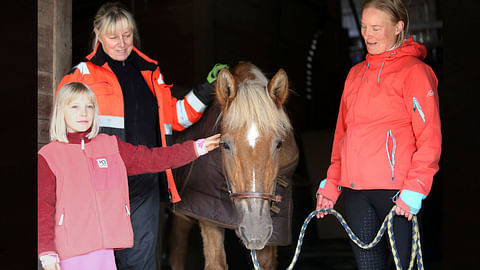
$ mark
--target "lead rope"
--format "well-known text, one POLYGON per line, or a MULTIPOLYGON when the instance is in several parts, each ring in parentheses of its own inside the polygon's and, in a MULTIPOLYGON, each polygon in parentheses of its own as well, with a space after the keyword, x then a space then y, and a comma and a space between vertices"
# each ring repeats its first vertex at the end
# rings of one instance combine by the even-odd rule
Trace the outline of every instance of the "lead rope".
MULTIPOLYGON (((393 234, 393 218, 395 215, 395 206, 394 206, 384 220, 376 236, 372 242, 368 244, 363 243, 353 232, 347 224, 341 214, 336 211, 337 210, 324 208, 311 212, 304 222, 301 229, 294 256, 287 270, 291 270, 297 262, 301 249, 306 228, 311 219, 318 213, 326 212, 335 216, 344 228, 351 240, 359 247, 365 249, 370 249, 378 244, 386 230, 388 231, 389 240, 396 268, 398 270, 402 269, 398 255, 393 234)), ((409 266, 408 270, 413 269, 415 258, 417 263, 417 269, 424 270, 422 255, 419 230, 418 225, 417 218, 414 214, 412 221, 412 246, 409 266)), ((251 256, 254 267, 255 270, 261 270, 257 258, 255 250, 251 250, 251 256)))

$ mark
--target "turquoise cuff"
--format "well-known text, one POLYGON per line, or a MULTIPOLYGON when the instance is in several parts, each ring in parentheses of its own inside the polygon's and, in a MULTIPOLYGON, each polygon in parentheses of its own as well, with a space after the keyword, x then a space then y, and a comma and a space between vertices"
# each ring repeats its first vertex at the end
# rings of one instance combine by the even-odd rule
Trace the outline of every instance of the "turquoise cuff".
POLYGON ((423 194, 416 192, 408 190, 402 190, 400 194, 400 198, 404 203, 408 205, 410 209, 410 213, 415 214, 417 214, 420 210, 422 206, 422 201, 426 196, 423 194))
POLYGON ((325 188, 326 180, 327 179, 325 179, 321 181, 319 185, 319 188, 323 188, 321 189, 325 188))

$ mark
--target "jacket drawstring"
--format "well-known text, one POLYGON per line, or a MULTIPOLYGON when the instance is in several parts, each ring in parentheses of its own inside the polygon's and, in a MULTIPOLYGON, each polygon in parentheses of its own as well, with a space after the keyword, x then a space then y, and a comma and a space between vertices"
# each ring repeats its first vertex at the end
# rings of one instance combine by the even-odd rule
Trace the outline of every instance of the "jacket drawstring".
POLYGON ((362 77, 361 83, 362 81, 362 84, 364 79, 365 73, 368 71, 370 64, 369 62, 364 73, 362 77))
POLYGON ((81 149, 84 150, 85 150, 84 140, 82 137, 81 142, 81 149))
POLYGON ((377 77, 377 83, 379 84, 380 75, 381 73, 385 62, 383 61, 380 69, 377 77))
MULTIPOLYGON (((380 76, 383 69, 383 67, 385 63, 385 61, 383 61, 377 77, 377 82, 379 85, 380 81, 380 76)), ((396 54, 396 51, 395 50, 391 52, 390 55, 392 55, 396 54)))

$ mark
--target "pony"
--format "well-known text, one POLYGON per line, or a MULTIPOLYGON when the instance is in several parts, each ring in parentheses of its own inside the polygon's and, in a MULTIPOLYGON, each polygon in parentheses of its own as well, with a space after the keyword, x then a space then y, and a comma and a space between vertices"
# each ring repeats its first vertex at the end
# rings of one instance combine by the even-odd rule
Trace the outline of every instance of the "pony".
POLYGON ((221 132, 222 136, 222 146, 208 155, 201 157, 190 164, 175 170, 175 178, 183 200, 172 207, 173 216, 170 237, 170 263, 173 270, 184 270, 188 244, 188 235, 195 221, 198 221, 203 242, 203 251, 205 259, 205 269, 228 269, 224 245, 225 229, 234 229, 236 234, 246 248, 257 250, 259 264, 265 270, 277 268, 277 245, 288 245, 291 240, 291 217, 293 207, 291 197, 291 179, 298 162, 298 150, 290 120, 284 108, 289 92, 287 73, 281 68, 269 81, 259 68, 248 62, 240 62, 232 70, 222 69, 217 76, 215 101, 204 113, 200 121, 179 135, 175 140, 182 141, 221 132))

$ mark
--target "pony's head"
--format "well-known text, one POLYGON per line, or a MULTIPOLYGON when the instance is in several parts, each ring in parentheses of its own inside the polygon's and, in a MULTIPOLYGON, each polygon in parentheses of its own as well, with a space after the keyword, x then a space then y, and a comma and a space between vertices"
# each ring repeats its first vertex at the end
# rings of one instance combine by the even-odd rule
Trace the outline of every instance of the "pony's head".
POLYGON ((226 69, 221 70, 217 76, 216 91, 216 97, 221 106, 222 127, 222 157, 225 174, 230 187, 232 197, 239 219, 239 226, 235 231, 248 249, 262 249, 270 238, 273 230, 270 209, 271 199, 276 200, 274 193, 275 179, 277 175, 281 161, 285 159, 284 144, 292 145, 285 140, 292 139, 291 132, 292 128, 288 117, 283 108, 289 92, 287 75, 283 69, 279 70, 269 82, 265 76, 257 67, 250 63, 239 63, 231 72, 226 69))

